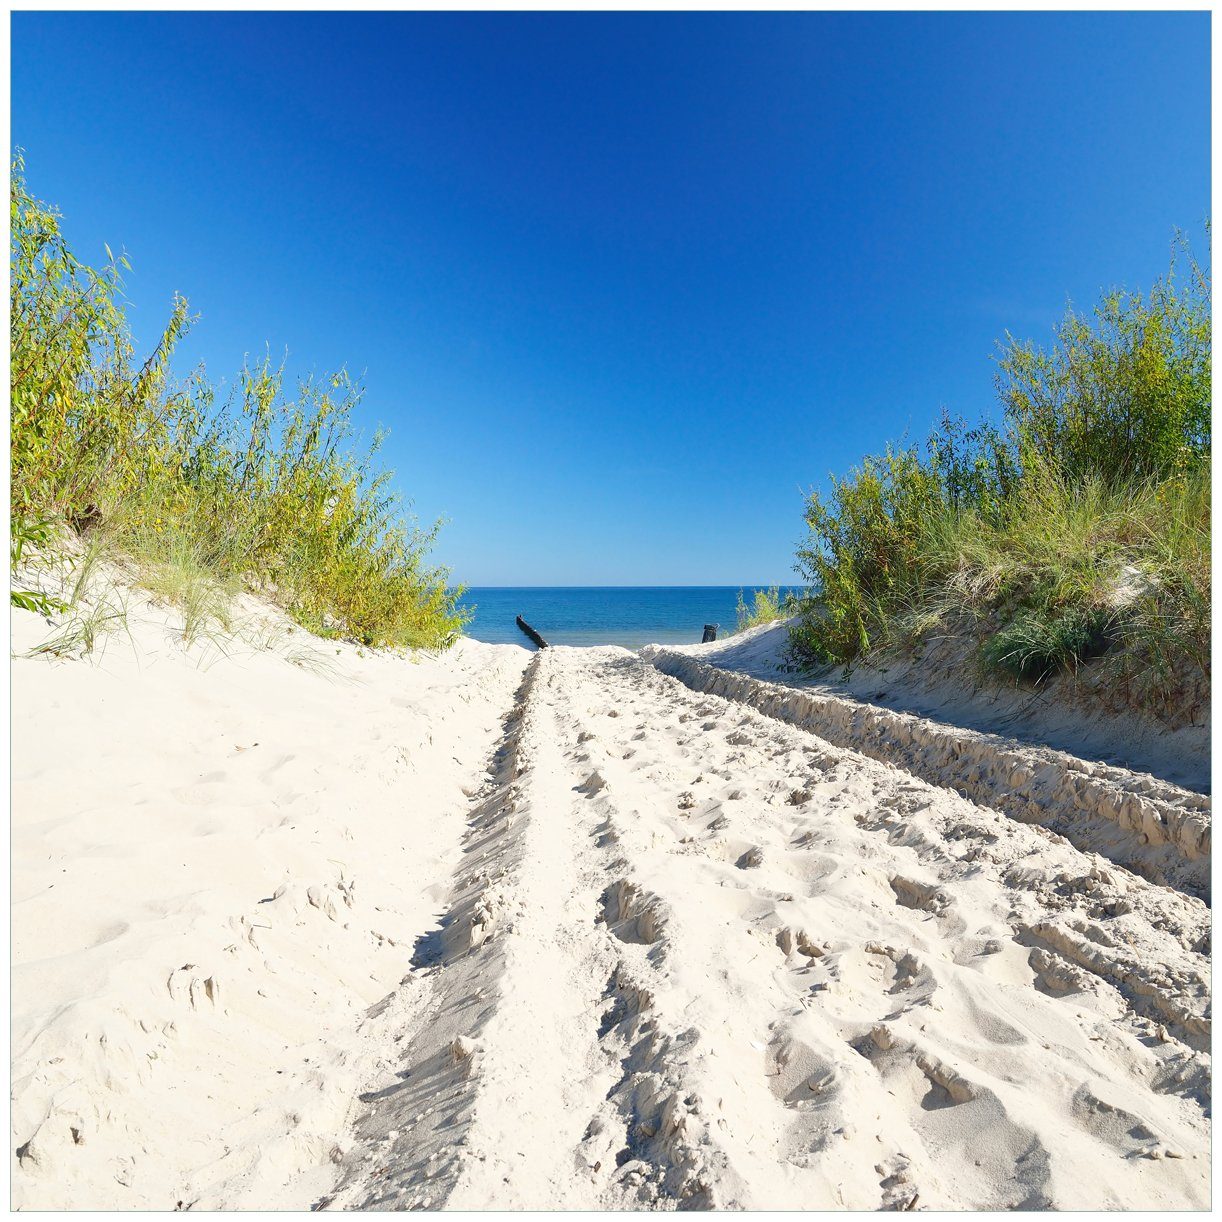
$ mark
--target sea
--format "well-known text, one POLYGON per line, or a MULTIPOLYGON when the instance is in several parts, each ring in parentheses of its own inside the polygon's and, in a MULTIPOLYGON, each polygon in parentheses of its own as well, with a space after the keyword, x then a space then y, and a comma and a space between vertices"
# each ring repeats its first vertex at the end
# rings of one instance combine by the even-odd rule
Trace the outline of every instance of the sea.
POLYGON ((519 614, 550 644, 585 646, 618 645, 633 648, 652 643, 683 644, 700 642, 705 624, 718 624, 720 638, 736 627, 736 606, 740 590, 749 606, 757 586, 610 587, 475 587, 466 589, 461 604, 474 609, 474 617, 465 630, 471 638, 490 643, 512 643, 533 647, 515 623, 519 614))

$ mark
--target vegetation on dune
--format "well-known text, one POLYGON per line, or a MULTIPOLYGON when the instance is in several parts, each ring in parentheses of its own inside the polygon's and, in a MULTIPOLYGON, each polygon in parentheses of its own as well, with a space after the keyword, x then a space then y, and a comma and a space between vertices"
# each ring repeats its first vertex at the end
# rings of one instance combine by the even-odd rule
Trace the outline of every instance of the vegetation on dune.
POLYGON ((1003 424, 972 427, 945 416, 925 447, 889 448, 833 483, 830 496, 810 495, 806 509, 807 537, 798 552, 798 566, 812 586, 792 633, 795 652, 806 664, 850 664, 870 652, 915 646, 943 630, 974 638, 985 670, 1036 682, 1102 656, 1109 676, 1134 703, 1155 707, 1173 700, 1185 674, 1208 680, 1210 631, 1210 279, 1180 242, 1168 274, 1148 293, 1108 292, 1089 318, 1069 311, 1048 352, 1007 335, 999 356, 998 388, 1003 424))
MULTIPOLYGON (((267 362, 243 369, 233 393, 221 402, 201 370, 178 384, 171 378, 171 355, 192 322, 186 300, 176 296, 168 321, 149 357, 138 363, 121 296, 120 258, 96 270, 78 261, 62 237, 58 213, 29 195, 18 156, 11 177, 11 520, 14 567, 26 548, 48 548, 57 532, 71 531, 86 540, 77 567, 107 556, 132 562, 141 584, 184 610, 184 636, 193 637, 207 622, 224 621, 231 596, 244 588, 270 598, 313 632, 353 638, 374 646, 442 648, 454 641, 465 621, 445 572, 426 560, 438 527, 422 531, 408 516, 375 462, 381 439, 359 446, 352 421, 362 392, 344 373, 304 381, 288 392, 282 371, 267 362)), ((12 601, 44 612, 55 609, 35 592, 16 592, 12 601)))
POLYGON ((745 600, 741 588, 738 594, 736 608, 736 632, 784 619, 794 614, 798 606, 797 598, 792 591, 781 592, 780 587, 774 586, 768 589, 755 589, 750 605, 745 600))

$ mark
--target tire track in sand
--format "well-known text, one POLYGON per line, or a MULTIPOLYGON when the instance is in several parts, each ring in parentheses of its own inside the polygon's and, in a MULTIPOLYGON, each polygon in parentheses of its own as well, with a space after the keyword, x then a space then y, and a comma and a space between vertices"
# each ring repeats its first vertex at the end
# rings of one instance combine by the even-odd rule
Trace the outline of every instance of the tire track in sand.
POLYGON ((1209 899, 1211 847, 1211 798, 1156 778, 1099 762, 1086 761, 1050 748, 1028 746, 1000 735, 975 731, 849 698, 766 681, 704 663, 686 654, 651 645, 642 654, 651 664, 698 692, 714 693, 755 708, 769 716, 817 733, 828 741, 908 771, 936 785, 944 786, 1020 820, 1045 826, 1086 851, 1095 851, 1159 884, 1175 887, 1194 897, 1209 899))
POLYGON ((531 662, 486 785, 473 799, 463 859, 444 926, 424 941, 403 987, 371 1016, 404 1049, 363 1096, 354 1145, 343 1154, 339 1188, 321 1204, 329 1208, 636 1207, 667 1193, 694 1203, 712 1187, 674 1070, 683 1042, 660 1031, 631 951, 657 935, 643 911, 631 910, 630 887, 619 892, 620 907, 608 923, 608 884, 613 846, 597 774, 590 771, 580 719, 574 720, 556 656, 542 653, 531 662))
POLYGON ((596 1208, 702 1206, 773 1208, 1199 1207, 1208 1201, 1208 913, 1201 902, 1148 882, 1055 836, 720 697, 694 692, 622 650, 553 650, 532 661, 487 790, 474 798, 467 849, 448 921, 386 1012, 399 1015, 402 1058, 369 1093, 335 1205, 596 1208))

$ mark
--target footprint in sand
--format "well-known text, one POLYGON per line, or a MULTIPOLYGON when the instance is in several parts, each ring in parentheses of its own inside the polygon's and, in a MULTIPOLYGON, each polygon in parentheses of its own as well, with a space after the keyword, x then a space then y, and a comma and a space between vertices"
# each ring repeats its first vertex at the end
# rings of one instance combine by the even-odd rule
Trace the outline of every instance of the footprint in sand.
POLYGON ((607 782, 596 769, 580 784, 574 787, 575 791, 589 797, 595 796, 607 788, 607 782))

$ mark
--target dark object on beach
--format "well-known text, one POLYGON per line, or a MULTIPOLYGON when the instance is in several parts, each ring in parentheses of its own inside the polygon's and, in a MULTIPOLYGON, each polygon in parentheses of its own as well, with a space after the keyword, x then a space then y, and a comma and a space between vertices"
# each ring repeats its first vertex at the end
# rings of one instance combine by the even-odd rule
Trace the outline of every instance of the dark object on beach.
POLYGON ((701 643, 707 643, 716 641, 719 624, 705 624, 703 630, 703 634, 701 643))
POLYGON ((519 628, 538 648, 543 649, 548 647, 547 643, 536 630, 532 628, 519 614, 516 618, 516 623, 519 628))

